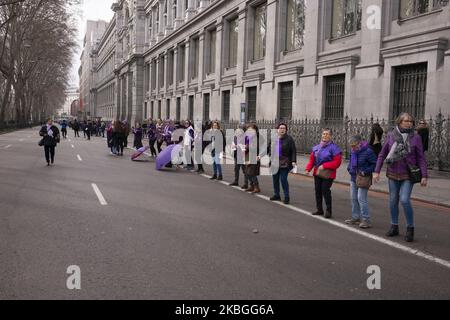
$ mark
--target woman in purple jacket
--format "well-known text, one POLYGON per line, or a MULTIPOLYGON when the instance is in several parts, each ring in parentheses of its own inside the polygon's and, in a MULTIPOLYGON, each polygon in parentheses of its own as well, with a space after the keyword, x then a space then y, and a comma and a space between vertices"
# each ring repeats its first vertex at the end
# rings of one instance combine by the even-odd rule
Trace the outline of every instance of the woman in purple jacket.
POLYGON ((374 181, 379 183, 381 169, 385 160, 388 165, 387 172, 387 176, 389 180, 391 223, 391 227, 386 236, 391 237, 399 235, 399 201, 404 208, 407 224, 407 231, 405 239, 408 243, 414 241, 414 219, 413 210, 411 202, 411 196, 414 184, 410 181, 409 166, 416 166, 420 168, 422 176, 421 186, 426 188, 428 181, 427 163, 425 159, 421 137, 414 132, 414 118, 407 113, 403 113, 396 119, 396 126, 389 134, 381 152, 380 152, 374 174, 374 181))

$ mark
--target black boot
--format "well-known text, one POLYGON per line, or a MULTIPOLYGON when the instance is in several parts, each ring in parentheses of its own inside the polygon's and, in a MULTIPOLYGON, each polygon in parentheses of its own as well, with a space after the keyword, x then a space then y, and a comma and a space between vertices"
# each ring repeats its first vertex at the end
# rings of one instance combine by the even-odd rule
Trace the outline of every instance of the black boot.
POLYGON ((327 219, 331 219, 332 217, 332 211, 328 209, 327 208, 325 215, 323 216, 327 219))
POLYGON ((389 231, 387 232, 386 236, 391 237, 398 236, 399 234, 399 229, 398 225, 391 225, 391 227, 389 231))
POLYGON ((213 175, 210 179, 211 180, 216 180, 217 179, 217 175, 213 175))
POLYGON ((413 242, 414 240, 414 227, 407 227, 407 230, 405 238, 406 242, 413 242))
POLYGON ((324 215, 324 213, 323 209, 319 209, 311 215, 315 216, 319 216, 324 215))

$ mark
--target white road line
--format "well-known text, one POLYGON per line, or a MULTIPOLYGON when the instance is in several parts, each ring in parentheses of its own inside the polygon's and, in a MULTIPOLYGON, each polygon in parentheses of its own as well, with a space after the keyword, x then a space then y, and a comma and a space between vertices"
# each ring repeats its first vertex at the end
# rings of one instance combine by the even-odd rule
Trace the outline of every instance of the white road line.
POLYGON ((81 155, 77 155, 77 157, 79 161, 83 161, 81 157, 79 156, 81 155))
POLYGON ((4 149, 8 149, 13 145, 8 145, 4 147, 4 149))
POLYGON ((25 139, 20 139, 19 142, 23 142, 24 140, 25 139))
POLYGON ((71 147, 74 148, 76 147, 72 144, 71 147))
POLYGON ((99 201, 102 206, 106 206, 107 204, 106 200, 105 199, 99 189, 97 185, 93 183, 92 182, 92 187, 95 193, 98 198, 99 201))
MULTIPOLYGON (((311 212, 298 208, 292 205, 286 205, 281 202, 272 202, 269 197, 262 195, 258 194, 257 197, 267 201, 271 203, 279 205, 297 212, 307 216, 310 218, 318 220, 351 232, 367 238, 378 242, 388 246, 399 250, 441 265, 445 267, 450 269, 450 261, 440 258, 416 249, 411 248, 407 246, 388 240, 376 235, 371 234, 342 223, 338 222, 334 220, 326 219, 320 216, 313 216, 311 212)), ((208 179, 212 177, 211 176, 204 174, 200 175, 208 179)), ((238 187, 233 187, 233 188, 242 192, 246 192, 243 190, 238 187)), ((226 184, 226 182, 221 181, 222 184, 226 184)))

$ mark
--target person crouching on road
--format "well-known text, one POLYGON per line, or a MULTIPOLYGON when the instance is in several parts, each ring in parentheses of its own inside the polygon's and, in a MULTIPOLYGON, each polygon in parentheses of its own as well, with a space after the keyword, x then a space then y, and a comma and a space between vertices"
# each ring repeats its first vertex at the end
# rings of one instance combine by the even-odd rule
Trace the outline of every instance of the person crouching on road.
POLYGON ((313 173, 314 177, 316 202, 317 210, 313 215, 323 215, 328 219, 332 218, 332 195, 331 188, 335 179, 337 174, 337 170, 340 166, 342 162, 342 151, 332 140, 332 130, 327 128, 322 131, 322 142, 314 147, 310 157, 310 160, 306 167, 306 173, 309 174, 314 169, 313 173), (323 199, 325 199, 326 206, 327 208, 325 214, 323 208, 323 199))
MULTIPOLYGON (((281 201, 280 192, 280 179, 283 189, 285 198, 284 199, 284 204, 290 204, 290 198, 288 178, 290 172, 293 168, 297 166, 297 154, 295 142, 291 136, 287 134, 288 128, 286 123, 280 123, 277 128, 278 132, 278 139, 277 139, 274 152, 278 152, 278 169, 273 175, 274 196, 269 200, 274 201, 281 201)), ((271 148, 269 145, 269 151, 271 148)))
POLYGON ((422 187, 426 187, 428 183, 428 178, 427 163, 425 157, 421 137, 414 130, 414 119, 409 113, 403 113, 396 119, 396 127, 389 134, 380 154, 379 154, 374 176, 374 180, 376 183, 380 181, 380 173, 384 162, 388 162, 387 175, 389 182, 391 227, 386 235, 390 237, 399 236, 399 201, 403 206, 407 223, 407 229, 405 239, 408 242, 413 242, 415 226, 414 221, 414 214, 411 202, 411 196, 413 189, 415 183, 420 183, 422 187))
POLYGON ((375 169, 377 158, 374 151, 370 147, 368 142, 363 140, 360 135, 355 135, 350 139, 351 157, 347 170, 351 176, 351 181, 350 185, 352 205, 352 218, 345 221, 347 224, 356 225, 363 229, 367 229, 372 227, 371 222, 368 201, 368 192, 372 182, 372 175, 375 169))
POLYGON ((60 140, 60 135, 59 130, 53 123, 52 119, 48 119, 47 124, 42 127, 39 133, 43 138, 42 140, 42 144, 44 147, 46 161, 48 167, 50 164, 54 164, 55 154, 55 149, 60 140))

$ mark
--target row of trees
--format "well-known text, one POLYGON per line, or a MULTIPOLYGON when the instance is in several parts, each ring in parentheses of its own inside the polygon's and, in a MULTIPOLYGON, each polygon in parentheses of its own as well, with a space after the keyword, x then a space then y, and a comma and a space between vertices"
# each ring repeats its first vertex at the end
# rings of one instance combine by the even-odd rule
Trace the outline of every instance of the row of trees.
POLYGON ((0 128, 12 122, 19 127, 42 121, 64 105, 65 91, 69 84, 71 63, 77 46, 76 39, 76 30, 73 8, 78 5, 79 0, 0 0, 0 128))

